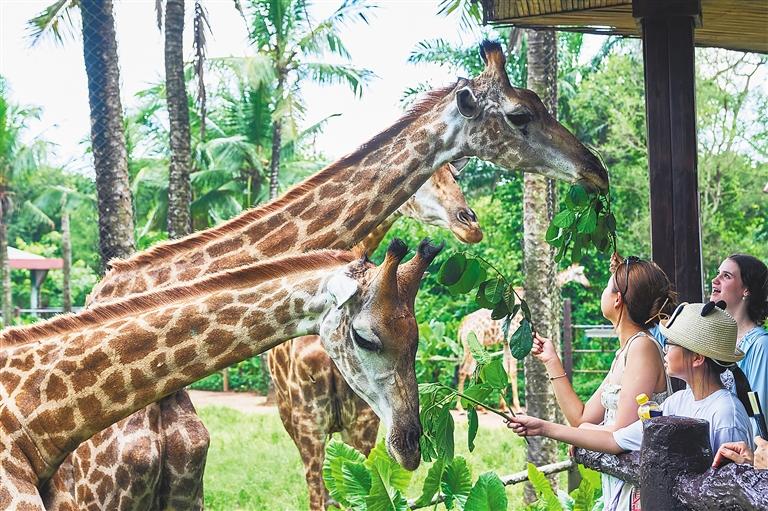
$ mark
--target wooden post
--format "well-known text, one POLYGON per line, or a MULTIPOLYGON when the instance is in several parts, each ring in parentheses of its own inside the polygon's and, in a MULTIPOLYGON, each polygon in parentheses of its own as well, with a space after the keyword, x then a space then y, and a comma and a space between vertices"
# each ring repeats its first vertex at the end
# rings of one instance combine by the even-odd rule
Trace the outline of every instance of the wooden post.
POLYGON ((641 447, 640 464, 641 508, 652 510, 680 510, 684 509, 679 500, 676 489, 678 475, 688 473, 698 474, 705 472, 711 467, 713 456, 709 438, 709 423, 705 420, 683 417, 659 417, 644 422, 643 438, 641 447))
POLYGON ((682 301, 700 302, 703 297, 702 259, 697 178, 697 155, 695 105, 694 26, 700 24, 701 10, 700 0, 633 0, 633 15, 642 25, 650 189, 652 256, 674 283, 682 301))
POLYGON ((228 392, 230 390, 229 386, 229 382, 228 373, 229 368, 224 368, 221 372, 223 380, 222 381, 223 390, 224 392, 228 392))

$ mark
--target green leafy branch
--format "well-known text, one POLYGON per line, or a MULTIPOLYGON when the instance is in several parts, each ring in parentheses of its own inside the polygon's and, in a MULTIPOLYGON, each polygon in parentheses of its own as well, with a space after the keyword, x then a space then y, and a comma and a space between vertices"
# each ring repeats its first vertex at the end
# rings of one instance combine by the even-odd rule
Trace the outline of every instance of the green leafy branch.
POLYGON ((571 247, 571 262, 578 262, 588 247, 593 246, 603 253, 616 252, 616 220, 611 210, 610 196, 606 194, 599 194, 588 191, 584 186, 578 184, 571 187, 565 199, 565 207, 553 217, 545 236, 548 243, 558 249, 555 259, 556 263, 563 260, 571 247))
POLYGON ((490 309, 492 320, 503 320, 502 327, 504 342, 508 342, 513 356, 518 360, 527 356, 532 347, 534 329, 528 304, 518 293, 506 277, 489 262, 482 257, 464 252, 454 252, 443 262, 438 273, 438 282, 447 287, 453 295, 467 294, 476 289, 475 300, 480 307, 490 309), (510 327, 515 316, 520 313, 523 317, 520 325, 510 338, 510 327), (489 270, 496 274, 489 278, 489 270))
POLYGON ((601 494, 601 482, 600 473, 580 465, 577 466, 581 476, 581 484, 569 494, 561 490, 555 492, 545 474, 532 464, 527 463, 528 478, 536 493, 538 500, 526 509, 538 511, 602 511, 602 502, 597 501, 601 494))

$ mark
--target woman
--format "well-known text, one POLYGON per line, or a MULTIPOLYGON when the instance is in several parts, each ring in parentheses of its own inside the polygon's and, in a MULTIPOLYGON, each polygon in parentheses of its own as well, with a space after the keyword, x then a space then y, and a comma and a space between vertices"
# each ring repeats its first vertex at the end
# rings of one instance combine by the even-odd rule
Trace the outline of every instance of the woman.
MULTIPOLYGON (((613 432, 638 420, 636 395, 644 393, 660 404, 672 392, 669 379, 664 370, 662 346, 647 330, 657 326, 662 315, 667 316, 674 309, 676 298, 672 285, 664 272, 655 263, 630 257, 623 261, 614 256, 612 263, 613 272, 601 297, 601 310, 604 317, 612 323, 619 339, 619 346, 608 374, 599 388, 586 403, 582 403, 567 378, 562 364, 550 340, 536 335, 532 352, 546 367, 559 405, 570 425, 583 428, 595 428, 613 432)), ((620 500, 628 498, 631 488, 618 478, 602 475, 604 510, 617 509, 620 500)))
MULTIPOLYGON (((727 313, 711 302, 707 304, 680 304, 661 331, 667 338, 665 362, 669 375, 683 379, 689 387, 674 394, 662 404, 663 414, 691 417, 708 420, 710 424, 710 442, 714 453, 725 442, 750 442, 751 428, 744 403, 723 388, 719 375, 728 368, 732 369, 740 395, 746 396, 748 385, 744 376, 735 364, 744 357, 736 347, 737 324, 727 313)), ((643 428, 640 420, 616 431, 576 428, 553 423, 536 418, 519 415, 510 421, 508 426, 521 436, 545 436, 587 449, 615 454, 630 450, 639 450, 642 440, 643 428)), ((623 502, 621 509, 628 509, 629 502, 623 502)))
POLYGON ((715 277, 712 281, 711 301, 723 300, 727 305, 726 311, 734 318, 738 326, 738 346, 745 355, 738 365, 746 376, 753 391, 757 391, 760 401, 763 415, 768 417, 768 356, 768 332, 761 326, 768 315, 768 267, 758 259, 750 255, 734 254, 725 259, 721 264, 715 277))

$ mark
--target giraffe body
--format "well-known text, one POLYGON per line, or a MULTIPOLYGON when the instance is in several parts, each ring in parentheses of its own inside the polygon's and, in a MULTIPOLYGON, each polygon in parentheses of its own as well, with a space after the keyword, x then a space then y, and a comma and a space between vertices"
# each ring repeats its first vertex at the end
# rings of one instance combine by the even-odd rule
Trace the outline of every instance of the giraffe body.
MULTIPOLYGON (((582 181, 593 187, 607 189, 607 173, 597 158, 580 143, 548 113, 536 95, 530 91, 511 87, 504 67, 505 61, 501 46, 485 42, 480 49, 487 68, 473 80, 460 79, 456 84, 430 93, 406 115, 358 149, 287 192, 282 198, 212 229, 154 247, 127 260, 113 262, 112 268, 90 295, 89 303, 103 304, 127 295, 187 282, 229 268, 234 268, 280 254, 297 253, 323 248, 346 248, 359 241, 413 195, 442 164, 477 156, 505 167, 535 172, 570 181, 582 181)), ((186 454, 190 459, 201 460, 207 447, 206 435, 186 435, 195 440, 186 454)), ((106 442, 117 442, 125 426, 124 422, 113 427, 114 431, 99 438, 106 442)), ((161 420, 165 438, 181 433, 178 425, 161 420)), ((182 477, 161 459, 161 473, 182 477)), ((129 503, 135 490, 129 485, 119 490, 129 503)), ((181 425, 195 423, 194 413, 187 413, 181 425)), ((202 482, 202 465, 190 478, 202 482)), ((185 509, 200 508, 201 501, 185 503, 185 509)), ((92 491, 96 503, 104 498, 103 491, 92 491)), ((76 451, 73 456, 87 456, 96 450, 76 451)), ((75 483, 94 488, 94 480, 75 483)), ((86 492, 79 487, 71 493, 78 497, 86 492)), ((172 465, 190 467, 190 463, 175 461, 172 465)), ((160 448, 151 448, 146 454, 161 452, 160 448)), ((163 487, 181 486, 171 481, 163 487)), ((61 481, 49 487, 62 488, 61 481)))
MULTIPOLYGON (((0 338, 0 433, 0 509, 45 509, 38 488, 46 484, 64 458, 77 445, 118 420, 208 374, 266 350, 295 336, 321 332, 326 348, 350 383, 371 402, 391 429, 387 439, 388 451, 404 466, 414 470, 420 462, 419 444, 418 395, 414 367, 418 333, 412 309, 421 275, 440 249, 423 241, 413 261, 399 265, 408 249, 396 239, 378 270, 366 259, 354 259, 349 253, 328 251, 285 258, 221 273, 183 286, 171 287, 25 328, 7 329, 0 338)), ((114 459, 102 459, 99 466, 104 472, 114 459)), ((110 484, 109 473, 104 474, 103 483, 110 484)))

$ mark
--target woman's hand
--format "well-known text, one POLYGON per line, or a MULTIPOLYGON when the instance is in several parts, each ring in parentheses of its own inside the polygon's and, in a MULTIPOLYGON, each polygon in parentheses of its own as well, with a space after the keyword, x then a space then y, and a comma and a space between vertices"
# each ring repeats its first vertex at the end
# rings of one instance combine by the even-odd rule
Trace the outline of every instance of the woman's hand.
POLYGON ((761 437, 757 435, 754 439, 756 447, 754 454, 754 469, 768 469, 768 442, 761 437))
POLYGON ((734 462, 738 464, 752 464, 753 458, 753 454, 748 445, 744 442, 728 442, 722 444, 716 454, 712 465, 714 469, 724 464, 726 459, 734 462))
POLYGON ((553 360, 557 360, 558 356, 552 342, 547 338, 543 337, 537 333, 534 336, 531 353, 540 361, 545 364, 553 360))
POLYGON ((507 427, 511 429, 519 436, 524 437, 545 435, 544 430, 549 423, 541 419, 535 417, 518 414, 517 416, 507 421, 507 427))

